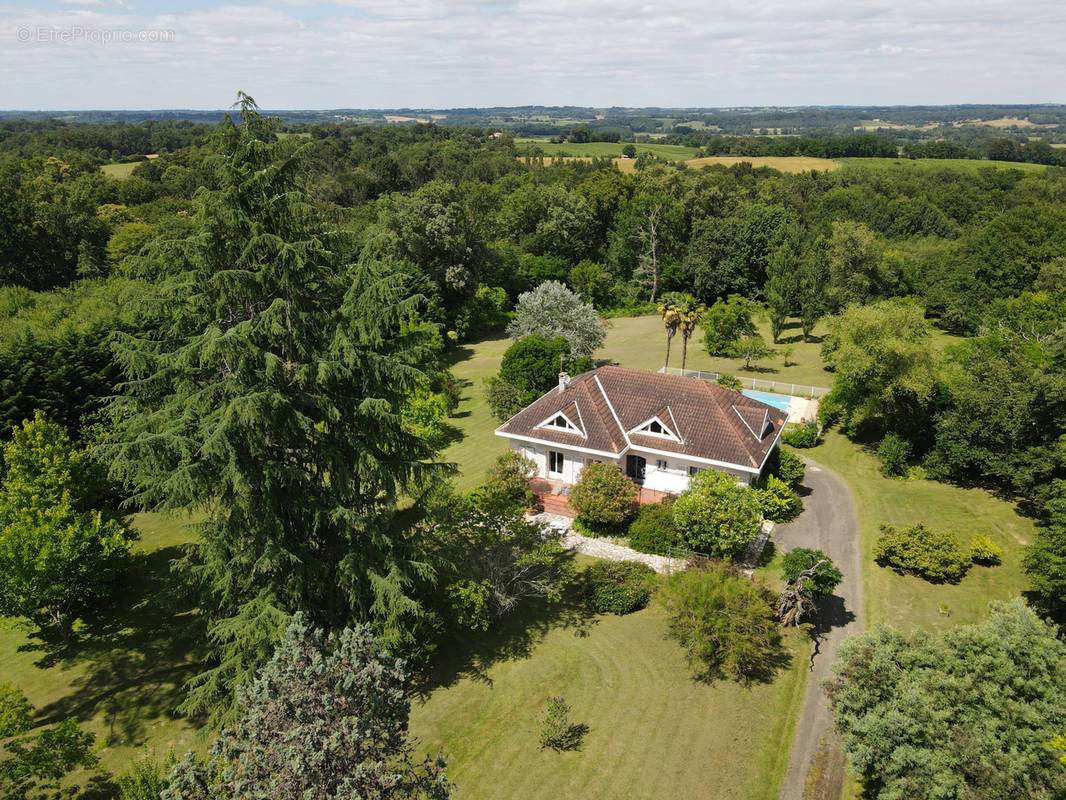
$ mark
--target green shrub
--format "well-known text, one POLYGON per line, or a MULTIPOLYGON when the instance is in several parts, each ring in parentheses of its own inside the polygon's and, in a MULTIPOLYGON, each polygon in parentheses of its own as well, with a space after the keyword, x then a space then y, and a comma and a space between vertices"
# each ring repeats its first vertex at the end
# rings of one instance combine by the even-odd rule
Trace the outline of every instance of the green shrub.
POLYGON ((900 529, 885 525, 881 527, 881 537, 874 547, 874 558, 878 564, 891 568, 900 573, 917 575, 931 582, 958 582, 965 574, 970 563, 954 537, 949 533, 931 530, 920 524, 900 529))
POLYGON ((613 464, 602 462, 588 465, 583 470, 579 479, 570 491, 569 504, 576 511, 581 522, 595 530, 620 526, 633 516, 635 502, 639 491, 637 486, 613 464))
POLYGON ((812 422, 808 422, 800 425, 789 426, 782 435, 782 441, 794 447, 803 449, 813 447, 818 443, 819 437, 819 430, 817 424, 812 422))
POLYGON ((535 494, 529 487, 528 481, 535 471, 535 463, 515 451, 509 451, 497 458, 487 474, 484 489, 485 493, 502 502, 512 504, 516 507, 531 507, 535 500, 535 494))
POLYGON ((761 525, 761 511, 757 494, 751 488, 738 485, 735 477, 709 468, 692 477, 688 487, 673 504, 674 522, 681 537, 691 549, 715 557, 732 557, 742 553, 748 543, 759 534, 761 525))
POLYGON ((876 454, 881 464, 881 473, 887 477, 900 477, 907 474, 907 465, 912 453, 912 446, 910 442, 892 433, 885 435, 877 449, 876 454))
POLYGON ((977 535, 971 540, 969 555, 971 560, 975 563, 987 566, 993 566, 1001 563, 1002 555, 1002 549, 991 540, 988 536, 982 535, 977 535))
POLYGON ((739 392, 742 387, 742 381, 734 375, 724 373, 719 375, 716 381, 717 385, 739 392))
POLYGON ((767 680, 788 658, 781 646, 781 637, 772 607, 774 595, 758 581, 749 579, 723 562, 711 562, 706 565, 671 574, 659 592, 667 613, 670 635, 680 642, 689 664, 698 679, 710 681, 723 676, 736 680, 767 680))
POLYGON ((834 395, 831 393, 819 399, 817 416, 817 420, 823 427, 828 428, 833 426, 840 421, 844 411, 844 407, 834 395))
POLYGON ((681 541, 673 517, 672 500, 665 500, 659 503, 641 505, 637 516, 630 524, 628 531, 629 546, 638 552, 667 555, 670 549, 681 541))
POLYGON ((794 519, 803 509, 802 501, 797 494, 788 484, 771 474, 760 480, 755 489, 763 516, 767 519, 776 522, 784 522, 794 519))
POLYGON ((831 595, 842 579, 842 572, 825 553, 819 550, 807 548, 796 548, 786 553, 782 560, 782 567, 783 575, 787 583, 792 584, 803 570, 808 569, 823 560, 828 562, 817 571, 810 585, 815 598, 831 595))
POLYGON ((773 452, 767 465, 768 473, 775 476, 793 488, 801 483, 805 475, 805 464, 799 456, 788 450, 778 447, 773 452))
POLYGON ((654 572, 647 564, 636 562, 599 561, 589 567, 585 574, 585 600, 590 609, 602 613, 627 614, 645 607, 651 595, 654 572))
POLYGON ((578 749, 588 729, 587 725, 573 723, 570 719, 570 707, 562 697, 549 697, 544 713, 540 719, 538 736, 541 749, 550 749, 558 751, 578 749))

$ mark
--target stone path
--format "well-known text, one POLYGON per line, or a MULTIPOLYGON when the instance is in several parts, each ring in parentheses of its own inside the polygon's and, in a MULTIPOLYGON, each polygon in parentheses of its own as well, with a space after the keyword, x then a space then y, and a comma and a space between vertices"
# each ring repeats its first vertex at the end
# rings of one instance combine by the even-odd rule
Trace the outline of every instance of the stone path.
POLYGON ((639 552, 627 547, 604 540, 584 536, 571 529, 571 520, 565 517, 544 513, 532 516, 533 520, 546 524, 563 535, 562 544, 566 548, 588 556, 617 561, 634 561, 646 564, 659 573, 666 574, 674 570, 684 569, 685 565, 683 560, 639 552))

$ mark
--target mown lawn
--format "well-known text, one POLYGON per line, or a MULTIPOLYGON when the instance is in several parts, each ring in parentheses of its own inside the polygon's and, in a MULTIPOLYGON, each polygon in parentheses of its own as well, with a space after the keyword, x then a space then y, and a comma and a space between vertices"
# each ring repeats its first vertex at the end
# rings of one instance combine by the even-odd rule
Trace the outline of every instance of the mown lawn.
POLYGON ((497 636, 463 642, 463 661, 440 676, 445 683, 412 707, 411 729, 427 752, 442 750, 449 760, 449 777, 456 783, 456 800, 546 800, 563 797, 693 800, 700 798, 775 799, 787 762, 796 715, 805 687, 807 648, 794 637, 787 640, 793 658, 773 682, 746 687, 728 681, 710 685, 694 682, 676 643, 666 638, 665 614, 654 602, 648 609, 626 616, 588 616, 575 604, 538 618, 531 630, 519 621, 497 636), (561 696, 572 706, 572 721, 590 726, 581 749, 566 753, 538 749, 536 721, 548 696, 561 696))
MULTIPOLYGON (((49 632, 42 636, 10 620, 0 631, 0 679, 16 683, 38 710, 38 720, 42 725, 74 716, 95 734, 102 770, 121 775, 147 746, 161 759, 171 748, 179 756, 194 745, 195 726, 174 712, 184 696, 183 684, 196 668, 196 644, 199 640, 196 621, 170 572, 168 563, 179 554, 179 546, 192 538, 192 530, 180 522, 149 514, 138 514, 133 521, 142 538, 135 544, 139 560, 128 578, 116 588, 113 604, 78 626, 71 647, 49 632)), ((75 781, 85 780, 85 773, 73 776, 75 781)))
POLYGON ((128 178, 131 174, 133 170, 140 162, 129 162, 127 163, 117 163, 105 164, 101 166, 101 171, 114 178, 121 180, 128 178))
POLYGON ((843 476, 851 489, 857 506, 864 563, 864 600, 867 627, 881 621, 906 631, 918 627, 935 630, 982 619, 989 601, 1018 596, 1028 585, 1020 566, 1024 546, 1032 541, 1034 533, 1033 521, 1019 514, 1015 505, 981 489, 966 489, 930 480, 907 480, 882 477, 875 455, 835 431, 830 431, 823 442, 806 454, 843 476), (874 563, 872 552, 882 524, 905 526, 920 522, 930 528, 951 531, 966 548, 974 535, 987 535, 1004 550, 1003 564, 992 567, 974 566, 958 584, 933 584, 916 577, 899 575, 874 563), (951 615, 941 613, 941 604, 951 615))

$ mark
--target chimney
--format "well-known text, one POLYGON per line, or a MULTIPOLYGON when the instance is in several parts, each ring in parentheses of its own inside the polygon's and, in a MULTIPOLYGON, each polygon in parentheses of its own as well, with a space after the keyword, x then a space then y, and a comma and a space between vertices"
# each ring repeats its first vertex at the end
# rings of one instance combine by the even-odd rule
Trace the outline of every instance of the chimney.
POLYGON ((564 372, 559 372, 558 393, 563 393, 569 388, 571 379, 568 373, 564 372))

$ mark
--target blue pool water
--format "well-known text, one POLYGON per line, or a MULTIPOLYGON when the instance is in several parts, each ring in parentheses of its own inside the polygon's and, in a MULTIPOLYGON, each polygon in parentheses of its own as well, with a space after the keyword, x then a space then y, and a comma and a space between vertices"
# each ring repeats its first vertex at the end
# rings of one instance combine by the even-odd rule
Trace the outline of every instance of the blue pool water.
POLYGON ((787 412, 792 397, 782 395, 774 394, 753 390, 744 389, 741 393, 745 396, 767 404, 779 409, 779 410, 787 412))

